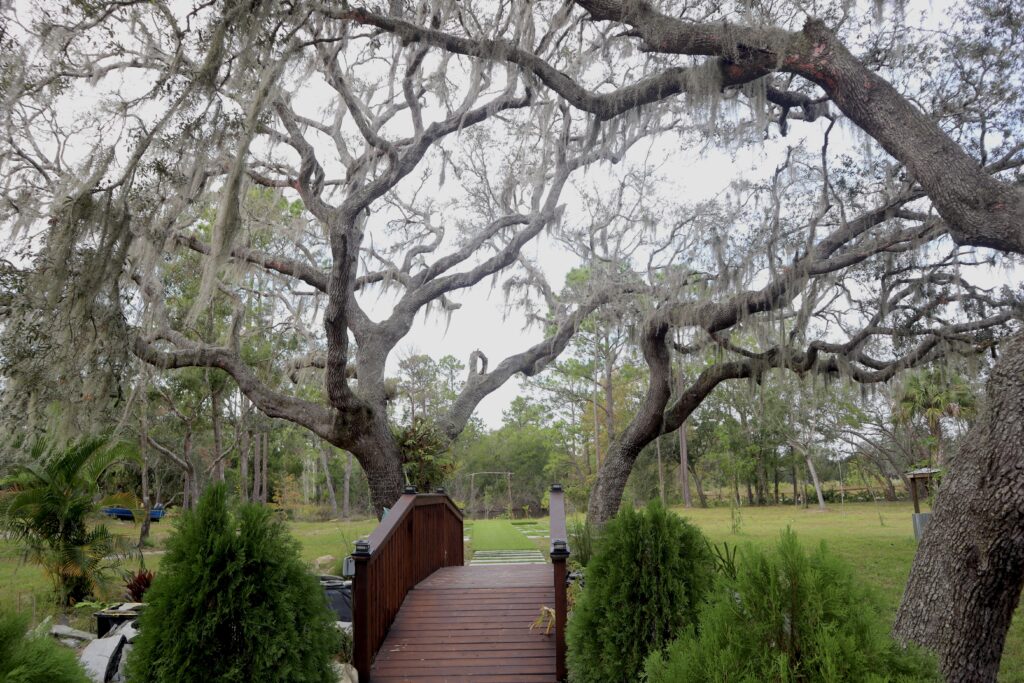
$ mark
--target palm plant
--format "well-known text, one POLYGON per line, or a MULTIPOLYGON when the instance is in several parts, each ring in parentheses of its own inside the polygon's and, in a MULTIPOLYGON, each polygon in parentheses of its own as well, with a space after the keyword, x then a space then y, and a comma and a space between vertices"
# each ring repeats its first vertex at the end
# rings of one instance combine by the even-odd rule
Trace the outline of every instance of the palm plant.
POLYGON ((0 484, 0 530, 25 547, 25 559, 41 566, 52 582, 57 600, 62 607, 68 607, 90 596, 98 595, 101 584, 113 575, 117 559, 132 552, 126 540, 110 532, 104 525, 90 526, 87 517, 97 509, 94 502, 100 476, 113 463, 131 456, 128 444, 111 444, 106 437, 91 437, 57 448, 45 440, 38 440, 31 449, 31 464, 19 468, 0 484))
POLYGON ((960 376, 946 374, 936 370, 931 370, 914 374, 908 378, 898 401, 895 418, 898 424, 907 424, 918 418, 925 422, 930 436, 930 460, 933 455, 938 466, 943 464, 943 444, 942 419, 949 417, 969 420, 976 412, 976 399, 968 384, 960 376))

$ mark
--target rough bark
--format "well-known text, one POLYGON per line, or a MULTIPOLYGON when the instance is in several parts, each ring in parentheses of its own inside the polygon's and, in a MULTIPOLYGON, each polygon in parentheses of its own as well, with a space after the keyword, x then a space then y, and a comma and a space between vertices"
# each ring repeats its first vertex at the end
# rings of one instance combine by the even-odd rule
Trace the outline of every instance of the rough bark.
POLYGON ((622 494, 634 463, 643 448, 661 433, 663 426, 663 410, 670 397, 669 374, 669 353, 666 341, 668 326, 663 324, 652 329, 641 340, 642 351, 651 373, 648 390, 635 416, 606 455, 590 497, 587 517, 589 522, 599 527, 617 514, 622 494))
POLYGON ((893 629, 894 636, 901 642, 914 642, 937 652, 943 673, 949 681, 968 682, 996 681, 1005 639, 1024 584, 1024 378, 1024 335, 1017 335, 1005 348, 987 384, 987 402, 978 421, 970 430, 958 453, 952 458, 928 526, 919 547, 893 629))

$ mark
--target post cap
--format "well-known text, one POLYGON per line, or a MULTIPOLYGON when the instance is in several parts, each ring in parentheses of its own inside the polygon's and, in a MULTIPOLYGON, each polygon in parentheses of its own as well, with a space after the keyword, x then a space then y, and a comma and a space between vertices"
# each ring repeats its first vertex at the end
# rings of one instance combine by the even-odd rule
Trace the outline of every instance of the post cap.
POLYGON ((352 555, 364 556, 368 556, 370 548, 368 540, 364 539, 355 541, 355 550, 352 555))
POLYGON ((413 485, 409 485, 404 488, 404 494, 416 494, 417 490, 415 486, 413 485))
POLYGON ((567 543, 565 540, 557 539, 552 541, 551 555, 554 556, 564 557, 569 555, 567 543))
POLYGON ((435 489, 435 493, 440 494, 445 494, 447 490, 443 487, 439 487, 435 489))
POLYGON ((552 484, 551 489, 552 492, 562 492, 563 488, 561 484, 552 484))

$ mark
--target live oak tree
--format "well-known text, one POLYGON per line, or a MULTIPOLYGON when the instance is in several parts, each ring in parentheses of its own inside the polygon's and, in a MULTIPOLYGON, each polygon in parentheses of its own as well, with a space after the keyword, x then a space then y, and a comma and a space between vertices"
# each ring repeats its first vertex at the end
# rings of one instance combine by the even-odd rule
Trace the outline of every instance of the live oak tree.
MULTIPOLYGON (((969 248, 990 248, 1006 254, 1024 254, 1024 193, 1016 179, 1022 160, 1019 44, 1024 24, 1018 8, 1004 3, 973 3, 934 41, 898 22, 866 38, 851 4, 665 4, 634 0, 577 0, 556 6, 512 4, 536 33, 510 39, 469 20, 470 8, 455 10, 456 19, 427 22, 395 5, 387 13, 367 7, 332 7, 331 14, 454 54, 519 65, 571 105, 610 125, 657 102, 669 110, 678 98, 709 102, 713 115, 720 99, 738 89, 748 96, 756 117, 771 116, 783 135, 796 119, 811 122, 840 114, 888 153, 885 163, 868 163, 859 173, 884 179, 885 190, 857 206, 828 165, 827 134, 820 150, 822 163, 808 172, 822 179, 822 191, 799 221, 780 227, 793 212, 776 210, 763 225, 771 237, 757 249, 768 284, 688 301, 670 300, 654 307, 639 334, 652 376, 645 405, 618 437, 591 498, 590 517, 599 524, 615 514, 629 470, 643 446, 662 433, 676 429, 713 388, 726 379, 760 376, 768 366, 801 373, 837 373, 861 382, 885 381, 906 368, 944 356, 953 343, 985 346, 1015 330, 1015 295, 1008 291, 1001 302, 959 280, 959 266, 987 255, 969 248), (680 392, 670 383, 670 343, 679 327, 690 331, 684 351, 715 344, 732 357, 705 369, 680 392), (821 303, 832 297, 856 297, 874 288, 871 306, 861 307, 859 323, 838 324, 829 335, 807 321, 835 319, 821 303), (725 334, 751 317, 773 312, 791 320, 751 349, 732 343, 725 334), (789 251, 775 252, 785 235, 798 236, 789 251), (856 287, 845 283, 851 266, 861 268, 856 287), (938 252, 935 246, 951 243, 967 249, 938 252)), ((1019 440, 1006 431, 1021 423, 1014 412, 1021 374, 1010 371, 1023 353, 1015 340, 994 373, 998 419, 981 420, 970 442, 989 446, 966 448, 946 479, 960 502, 940 505, 915 564, 894 633, 938 650, 945 675, 952 680, 993 680, 1004 636, 1024 580, 1024 539, 1021 535, 1019 440), (952 558, 939 548, 958 543, 966 556, 952 558)), ((786 204, 798 198, 787 189, 786 204)))
MULTIPOLYGON (((71 374, 109 395, 128 361, 122 349, 161 369, 201 367, 223 370, 262 413, 304 426, 326 441, 353 452, 367 474, 377 512, 394 503, 403 486, 402 454, 389 418, 390 387, 384 376, 388 358, 422 312, 455 313, 458 293, 501 273, 519 271, 523 283, 535 272, 522 247, 557 226, 563 214, 562 194, 574 174, 600 161, 615 162, 657 124, 610 131, 545 95, 517 67, 438 58, 425 48, 384 40, 315 6, 228 2, 180 13, 161 3, 99 3, 7 12, 19 46, 4 62, 5 196, 3 220, 29 246, 32 285, 41 293, 6 325, 11 332, 38 321, 41 310, 60 332, 53 344, 69 352, 38 371, 49 381, 35 385, 16 367, 8 389, 25 398, 71 374), (267 379, 244 353, 247 301, 253 295, 272 299, 272 320, 314 333, 298 343, 279 371, 321 370, 325 401, 308 400, 267 379), (259 245, 244 201, 253 187, 270 188, 300 199, 303 211, 282 235, 289 247, 259 245), (195 303, 183 319, 168 314, 167 266, 190 252, 205 256, 195 303), (206 310, 220 304, 234 311, 229 324, 213 342, 196 332, 206 310), (370 317, 363 294, 375 288, 392 297, 392 310, 382 318, 370 317), (80 354, 99 359, 94 379, 74 363, 80 354), (94 108, 77 97, 84 91, 97 98, 94 108), (512 138, 515 145, 497 146, 493 141, 512 138), (255 283, 244 274, 261 271, 255 283)), ((550 297, 545 338, 502 360, 474 354, 463 386, 437 424, 445 439, 456 438, 480 401, 516 373, 535 374, 560 353, 584 316, 628 287, 611 281, 578 303, 550 297)))

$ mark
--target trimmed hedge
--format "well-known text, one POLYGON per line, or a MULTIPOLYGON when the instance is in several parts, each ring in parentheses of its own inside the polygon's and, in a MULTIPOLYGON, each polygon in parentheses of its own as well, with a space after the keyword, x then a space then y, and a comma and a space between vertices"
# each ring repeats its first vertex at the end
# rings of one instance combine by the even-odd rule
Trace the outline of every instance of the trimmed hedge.
POLYGON ((714 563, 705 539, 699 530, 654 501, 643 512, 625 508, 602 530, 596 550, 586 569, 586 585, 578 600, 568 625, 567 633, 570 679, 575 683, 633 683, 638 680, 645 659, 650 652, 662 648, 684 628, 694 623, 700 603, 713 581, 714 563))
POLYGON ((129 680, 150 683, 231 682, 328 683, 337 680, 332 670, 332 656, 338 651, 339 637, 322 589, 300 560, 298 544, 268 508, 250 503, 229 510, 225 487, 221 485, 208 489, 194 512, 185 512, 169 541, 159 572, 147 594, 148 605, 140 618, 140 633, 128 661, 129 680))

